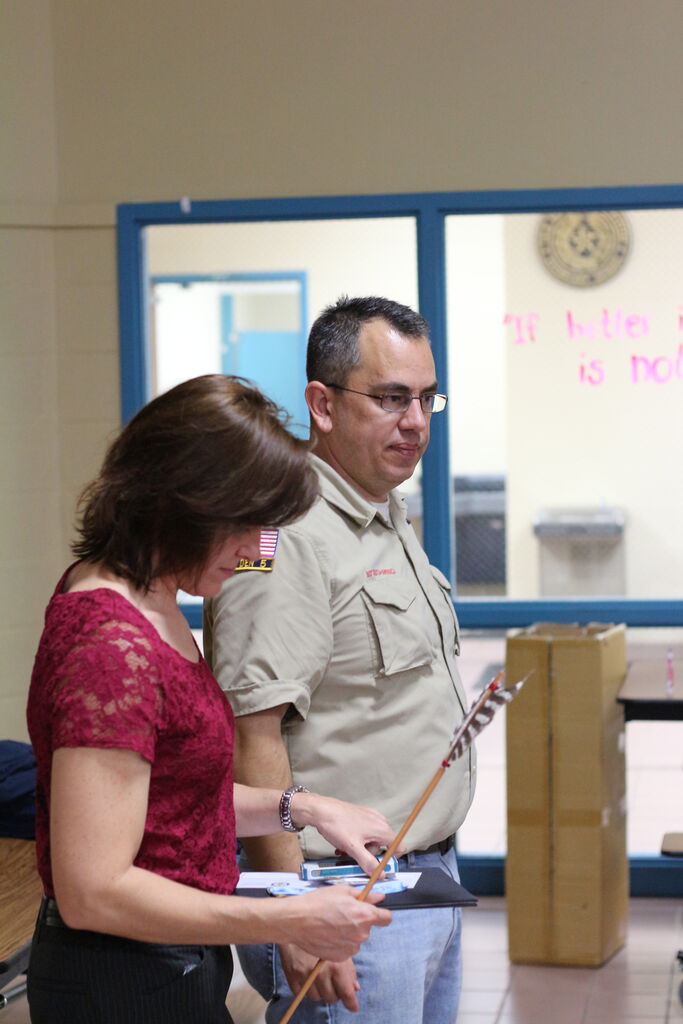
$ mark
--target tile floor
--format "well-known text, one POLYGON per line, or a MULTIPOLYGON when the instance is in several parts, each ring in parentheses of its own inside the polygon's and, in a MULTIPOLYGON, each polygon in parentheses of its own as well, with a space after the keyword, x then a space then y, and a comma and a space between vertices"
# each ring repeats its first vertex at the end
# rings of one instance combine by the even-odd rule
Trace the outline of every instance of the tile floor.
MULTIPOLYGON (((631 899, 627 946, 602 967, 593 969, 511 965, 508 960, 505 903, 503 897, 484 897, 477 908, 466 909, 463 935, 464 981, 458 1024, 672 1024, 683 1021, 683 1008, 677 993, 683 977, 675 962, 675 952, 683 947, 683 902, 663 899, 631 899)), ((264 1024, 263 1004, 237 971, 228 1001, 235 1024, 264 1024)), ((0 1024, 30 1024, 25 997, 21 997, 0 1011, 0 1024)), ((403 1024, 397 1020, 386 1024, 403 1024)))
POLYGON ((512 965, 508 961, 505 907, 504 898, 490 897, 481 899, 478 908, 465 910, 464 947, 464 983, 458 1024, 608 1024, 683 1021, 683 1007, 678 1000, 678 986, 683 978, 675 963, 675 954, 683 940, 683 905, 673 900, 630 900, 628 940, 626 947, 600 968, 565 968, 512 965))

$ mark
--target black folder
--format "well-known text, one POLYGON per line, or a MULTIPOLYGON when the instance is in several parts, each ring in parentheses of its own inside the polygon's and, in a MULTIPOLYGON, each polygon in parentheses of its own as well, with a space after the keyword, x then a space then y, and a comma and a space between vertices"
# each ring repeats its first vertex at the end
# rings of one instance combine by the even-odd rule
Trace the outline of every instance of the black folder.
POLYGON ((397 893, 387 894, 381 905, 393 910, 450 906, 459 907, 472 907, 477 905, 477 899, 439 867, 422 869, 420 878, 413 888, 397 893))
MULTIPOLYGON (((469 892, 440 868, 426 868, 421 871, 420 878, 414 887, 400 892, 387 894, 381 905, 393 911, 395 910, 450 906, 459 907, 472 907, 477 905, 477 899, 469 892)), ((240 896, 261 897, 269 895, 266 889, 237 888, 235 894, 240 896)))

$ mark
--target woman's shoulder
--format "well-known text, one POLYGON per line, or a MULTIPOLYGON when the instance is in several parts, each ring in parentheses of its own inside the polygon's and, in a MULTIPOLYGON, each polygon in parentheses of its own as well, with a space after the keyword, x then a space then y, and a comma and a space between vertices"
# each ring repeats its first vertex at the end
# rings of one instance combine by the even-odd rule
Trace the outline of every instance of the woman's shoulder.
POLYGON ((45 631, 51 635, 61 635, 73 641, 77 636, 87 643, 87 637, 101 640, 114 637, 118 634, 124 634, 131 638, 136 636, 152 645, 154 633, 146 619, 119 590, 106 585, 81 589, 64 590, 64 583, 68 576, 68 570, 63 576, 47 607, 45 621, 45 631))
MULTIPOLYGON (((154 603, 124 580, 105 574, 86 570, 78 572, 67 570, 49 604, 46 614, 43 642, 50 648, 61 647, 74 650, 79 660, 89 656, 86 651, 100 648, 100 657, 108 652, 114 660, 131 652, 145 660, 149 669, 152 661, 162 663, 168 668, 168 662, 196 669, 202 658, 196 659, 173 646, 164 636, 164 615, 157 614, 154 603)), ((193 641, 192 654, 197 649, 193 641)))

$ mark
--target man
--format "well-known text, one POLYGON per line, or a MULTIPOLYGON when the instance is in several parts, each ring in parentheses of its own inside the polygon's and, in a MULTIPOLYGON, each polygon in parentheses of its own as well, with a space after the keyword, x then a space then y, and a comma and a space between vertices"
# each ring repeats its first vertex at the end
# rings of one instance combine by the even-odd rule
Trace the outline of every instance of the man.
MULTIPOLYGON (((238 716, 235 767, 239 782, 285 789, 294 784, 377 807, 398 830, 431 776, 467 706, 456 666, 458 634, 447 581, 427 560, 406 517, 405 500, 393 490, 412 475, 428 443, 431 415, 446 404, 438 389, 426 321, 411 309, 382 298, 341 299, 322 313, 312 327, 308 347, 306 396, 311 416, 314 463, 320 476, 321 498, 301 521, 280 531, 272 572, 239 572, 205 610, 206 653, 238 716)), ((294 1018, 306 1024, 355 1020, 364 1024, 454 1024, 460 989, 460 912, 450 907, 395 912, 391 927, 370 938, 353 962, 326 965, 294 1018)), ((471 753, 453 764, 406 837, 408 853, 399 864, 404 871, 437 865, 457 877, 453 840, 471 802, 474 779, 471 753)), ((247 977, 269 1002, 267 1022, 278 1022, 314 962, 293 945, 278 947, 243 947, 239 954, 247 977)), ((315 859, 335 853, 307 827, 301 832, 243 842, 251 869, 298 871, 302 859, 315 859)))

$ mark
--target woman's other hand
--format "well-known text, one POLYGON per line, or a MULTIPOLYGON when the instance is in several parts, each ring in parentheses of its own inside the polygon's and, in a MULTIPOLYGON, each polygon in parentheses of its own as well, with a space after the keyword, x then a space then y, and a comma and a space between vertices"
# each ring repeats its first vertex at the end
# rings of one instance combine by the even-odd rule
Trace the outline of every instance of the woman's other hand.
POLYGON ((353 858, 366 874, 370 875, 377 866, 377 859, 374 855, 393 841, 395 834, 383 814, 371 808, 312 793, 295 793, 292 800, 292 819, 297 826, 312 824, 336 850, 353 858))

